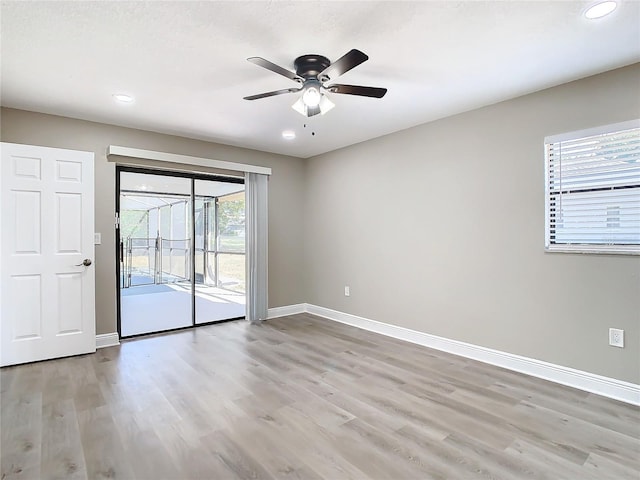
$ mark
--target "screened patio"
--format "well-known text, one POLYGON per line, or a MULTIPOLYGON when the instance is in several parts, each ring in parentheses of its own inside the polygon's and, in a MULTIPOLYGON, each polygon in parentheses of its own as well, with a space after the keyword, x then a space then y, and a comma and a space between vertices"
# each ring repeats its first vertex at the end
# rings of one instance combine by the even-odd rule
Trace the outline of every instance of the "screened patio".
POLYGON ((121 336, 128 336, 245 316, 244 184, 196 180, 195 195, 191 194, 191 179, 164 177, 162 187, 158 185, 158 176, 131 173, 129 179, 124 174, 120 192, 120 268, 121 336))

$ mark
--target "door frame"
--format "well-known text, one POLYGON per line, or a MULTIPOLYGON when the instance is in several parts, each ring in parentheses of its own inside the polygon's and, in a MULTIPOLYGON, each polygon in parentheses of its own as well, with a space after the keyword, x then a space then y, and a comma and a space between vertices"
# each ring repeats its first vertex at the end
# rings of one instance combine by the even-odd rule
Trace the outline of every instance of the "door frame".
MULTIPOLYGON (((164 176, 186 178, 191 179, 191 223, 190 227, 191 241, 191 269, 192 273, 191 286, 191 310, 192 314, 191 325, 167 330, 149 332, 123 337, 129 338, 194 328, 199 326, 208 325, 245 318, 244 316, 202 323, 196 323, 195 270, 195 180, 202 180, 241 184, 245 183, 244 178, 218 175, 157 168, 116 165, 115 198, 115 218, 120 219, 120 176, 121 172, 146 174, 164 176)), ((122 339, 121 328, 121 294, 120 277, 121 273, 120 266, 121 251, 120 232, 120 221, 114 222, 115 230, 116 295, 117 321, 118 338, 122 339)))

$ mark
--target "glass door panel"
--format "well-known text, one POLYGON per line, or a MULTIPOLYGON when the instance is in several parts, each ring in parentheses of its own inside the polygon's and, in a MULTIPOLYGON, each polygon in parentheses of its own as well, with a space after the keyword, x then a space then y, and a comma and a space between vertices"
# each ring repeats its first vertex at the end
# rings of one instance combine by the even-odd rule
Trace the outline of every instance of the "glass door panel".
POLYGON ((193 322, 191 270, 191 179, 160 174, 140 173, 120 171, 119 209, 120 215, 120 311, 121 333, 123 337, 190 326, 193 322))
POLYGON ((243 317, 245 313, 244 271, 245 266, 244 227, 244 184, 202 180, 196 179, 195 184, 195 268, 196 324, 243 317), (228 257, 235 257, 231 263, 228 257), (232 263, 234 271, 229 267, 232 263), (243 288, 237 288, 241 283, 243 288))

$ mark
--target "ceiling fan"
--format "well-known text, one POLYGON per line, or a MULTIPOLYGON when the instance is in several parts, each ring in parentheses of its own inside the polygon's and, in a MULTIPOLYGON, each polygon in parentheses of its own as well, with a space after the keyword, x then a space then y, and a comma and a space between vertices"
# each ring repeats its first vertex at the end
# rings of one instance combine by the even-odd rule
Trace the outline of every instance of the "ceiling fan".
POLYGON ((260 57, 249 57, 248 61, 299 83, 299 87, 288 88, 244 97, 245 100, 254 100, 288 93, 303 92, 299 99, 292 105, 293 109, 308 117, 328 112, 335 106, 326 95, 326 92, 378 98, 382 98, 387 92, 386 88, 338 84, 326 85, 329 80, 345 73, 364 62, 370 57, 357 49, 353 49, 333 63, 326 57, 314 54, 302 55, 294 60, 295 72, 288 70, 260 57))

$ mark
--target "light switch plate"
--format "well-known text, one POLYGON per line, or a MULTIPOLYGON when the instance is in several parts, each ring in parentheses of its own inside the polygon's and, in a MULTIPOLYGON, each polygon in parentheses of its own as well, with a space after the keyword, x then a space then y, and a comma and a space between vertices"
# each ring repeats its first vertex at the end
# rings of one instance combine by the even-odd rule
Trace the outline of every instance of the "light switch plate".
POLYGON ((94 233, 94 245, 100 245, 101 243, 101 233, 94 233))

